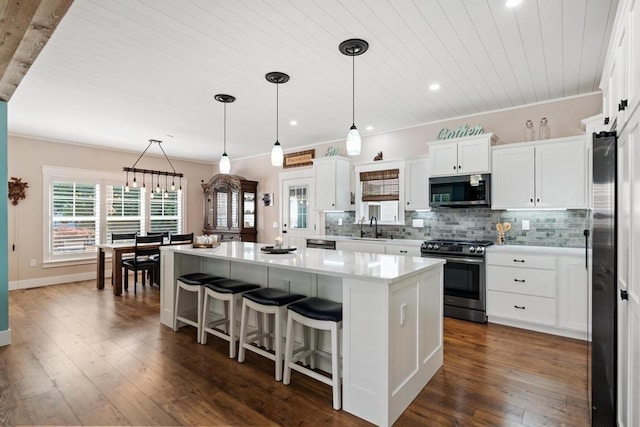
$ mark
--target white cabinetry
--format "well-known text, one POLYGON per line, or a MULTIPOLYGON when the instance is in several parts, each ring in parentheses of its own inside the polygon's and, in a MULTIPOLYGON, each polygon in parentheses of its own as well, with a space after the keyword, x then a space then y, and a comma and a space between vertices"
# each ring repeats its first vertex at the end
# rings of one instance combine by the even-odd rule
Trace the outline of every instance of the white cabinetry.
POLYGON ((406 210, 426 210, 430 209, 429 202, 429 191, 428 187, 429 181, 429 165, 427 156, 420 158, 414 158, 405 160, 405 188, 406 210))
POLYGON ((336 250, 352 252, 384 253, 385 252, 384 240, 379 243, 370 241, 354 240, 336 240, 336 250))
POLYGON ((503 324, 581 339, 587 339, 589 301, 589 289, 584 255, 577 249, 523 248, 510 247, 488 249, 487 260, 487 313, 489 322, 503 324))
POLYGON ((587 190, 588 186, 588 159, 586 138, 581 136, 545 140, 532 143, 508 145, 494 147, 492 151, 492 208, 497 209, 520 208, 586 208, 588 204, 587 190))
POLYGON ((385 244, 385 253, 388 254, 410 256, 421 256, 420 248, 419 244, 406 245, 390 244, 385 244))
POLYGON ((557 281, 563 285, 558 287, 558 327, 586 334, 589 328, 590 310, 590 296, 591 290, 588 281, 585 256, 558 256, 557 261, 557 281))
POLYGON ((315 188, 315 208, 321 210, 350 210, 350 163, 348 159, 340 156, 329 156, 323 158, 313 159, 314 178, 315 188))
POLYGON ((429 151, 429 163, 431 176, 444 176, 460 174, 478 174, 490 172, 490 148, 491 142, 497 139, 492 133, 467 137, 431 142, 427 143, 429 151))

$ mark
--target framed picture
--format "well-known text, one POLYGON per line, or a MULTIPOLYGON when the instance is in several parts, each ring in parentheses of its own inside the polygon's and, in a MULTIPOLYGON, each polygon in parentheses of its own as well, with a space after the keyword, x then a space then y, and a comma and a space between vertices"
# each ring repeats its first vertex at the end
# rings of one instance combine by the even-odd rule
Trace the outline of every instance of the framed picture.
POLYGON ((272 193, 262 193, 261 198, 261 199, 263 202, 263 206, 267 207, 272 206, 273 206, 274 200, 274 194, 272 193))
POLYGON ((284 156, 283 168, 290 168, 295 167, 308 166, 313 164, 312 160, 315 154, 315 149, 310 149, 312 150, 308 150, 294 153, 286 154, 284 156))

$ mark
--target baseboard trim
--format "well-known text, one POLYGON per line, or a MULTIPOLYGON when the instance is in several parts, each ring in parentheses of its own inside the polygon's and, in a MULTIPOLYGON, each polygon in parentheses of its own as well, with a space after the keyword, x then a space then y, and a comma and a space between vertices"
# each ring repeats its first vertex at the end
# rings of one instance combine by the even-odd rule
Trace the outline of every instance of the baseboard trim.
POLYGON ((537 324, 494 316, 488 316, 488 322, 508 326, 544 333, 566 337, 586 341, 591 341, 590 335, 585 332, 569 330, 550 326, 537 324))
POLYGON ((4 331, 0 331, 0 347, 10 345, 11 343, 11 329, 9 329, 4 331))
MULTIPOLYGON (((22 289, 26 289, 59 284, 96 279, 96 273, 95 272, 88 272, 65 275, 44 277, 42 278, 13 281, 9 281, 9 291, 22 289)), ((105 278, 109 278, 111 275, 111 271, 105 271, 105 278)))

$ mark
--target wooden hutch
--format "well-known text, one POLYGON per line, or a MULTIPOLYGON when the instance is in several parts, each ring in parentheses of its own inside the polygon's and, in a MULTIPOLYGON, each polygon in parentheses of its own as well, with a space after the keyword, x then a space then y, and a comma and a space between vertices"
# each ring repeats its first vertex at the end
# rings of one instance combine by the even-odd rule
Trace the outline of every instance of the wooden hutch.
POLYGON ((237 240, 249 242, 257 242, 257 181, 251 181, 237 175, 217 174, 207 182, 202 182, 204 193, 204 222, 203 233, 209 235, 220 235, 222 241, 230 241, 237 240))

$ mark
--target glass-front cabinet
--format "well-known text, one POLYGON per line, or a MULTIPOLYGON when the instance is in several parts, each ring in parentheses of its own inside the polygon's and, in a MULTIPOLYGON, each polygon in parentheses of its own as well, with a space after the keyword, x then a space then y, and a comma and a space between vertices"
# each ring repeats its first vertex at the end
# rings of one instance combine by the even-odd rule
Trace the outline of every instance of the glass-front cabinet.
POLYGON ((204 193, 204 222, 203 233, 210 235, 220 235, 222 241, 237 240, 251 242, 257 242, 257 209, 256 199, 258 182, 247 180, 242 176, 223 174, 217 174, 207 182, 202 182, 204 193))

